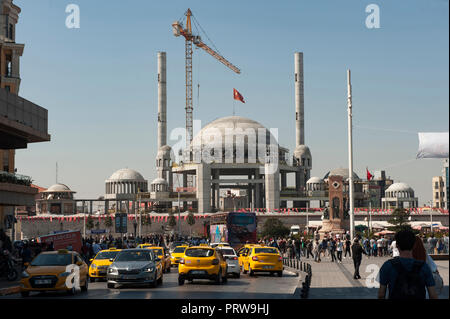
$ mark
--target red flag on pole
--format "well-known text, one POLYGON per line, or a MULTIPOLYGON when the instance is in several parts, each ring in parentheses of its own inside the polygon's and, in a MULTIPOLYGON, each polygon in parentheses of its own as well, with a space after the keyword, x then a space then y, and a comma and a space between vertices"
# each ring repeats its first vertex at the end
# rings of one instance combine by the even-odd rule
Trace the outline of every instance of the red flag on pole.
POLYGON ((373 177, 373 175, 369 172, 367 166, 366 168, 367 176, 367 180, 369 180, 370 181, 373 177))
POLYGON ((243 96, 235 89, 233 87, 233 98, 236 100, 238 100, 242 102, 243 103, 245 103, 243 96))

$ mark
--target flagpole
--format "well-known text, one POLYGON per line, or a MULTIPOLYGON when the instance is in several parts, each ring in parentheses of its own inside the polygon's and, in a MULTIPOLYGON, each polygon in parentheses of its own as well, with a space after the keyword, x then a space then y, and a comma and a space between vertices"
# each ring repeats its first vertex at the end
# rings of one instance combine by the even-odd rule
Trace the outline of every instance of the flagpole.
POLYGON ((350 234, 351 240, 353 240, 355 231, 354 226, 354 212, 353 175, 353 160, 352 125, 352 99, 351 76, 351 72, 349 68, 347 71, 347 76, 348 84, 347 82, 348 90, 348 146, 349 168, 349 193, 350 227, 350 234))
POLYGON ((235 116, 235 99, 233 99, 233 116, 235 116))

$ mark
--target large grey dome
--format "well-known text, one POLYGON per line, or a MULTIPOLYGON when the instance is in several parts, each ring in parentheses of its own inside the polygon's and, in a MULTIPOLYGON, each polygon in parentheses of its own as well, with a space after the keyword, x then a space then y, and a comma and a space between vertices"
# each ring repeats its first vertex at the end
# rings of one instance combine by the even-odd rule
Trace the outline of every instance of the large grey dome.
POLYGON ((121 181, 125 180, 140 181, 144 181, 143 177, 140 173, 136 171, 131 169, 125 168, 126 169, 121 169, 112 174, 108 180, 113 181, 121 181))
MULTIPOLYGON (((217 119, 205 126, 192 140, 191 146, 195 156, 204 151, 214 149, 215 151, 221 149, 223 154, 228 158, 235 148, 236 153, 244 149, 245 155, 241 155, 247 160, 250 156, 255 156, 255 161, 258 157, 258 148, 259 144, 265 145, 266 147, 270 146, 274 149, 278 149, 278 142, 268 129, 256 121, 246 118, 238 116, 231 116, 217 119), (260 134, 265 140, 262 142, 259 141, 260 134), (254 152, 254 154, 249 152, 254 152)), ((237 157, 234 154, 233 158, 237 157)), ((209 154, 212 156, 215 154, 209 154)))

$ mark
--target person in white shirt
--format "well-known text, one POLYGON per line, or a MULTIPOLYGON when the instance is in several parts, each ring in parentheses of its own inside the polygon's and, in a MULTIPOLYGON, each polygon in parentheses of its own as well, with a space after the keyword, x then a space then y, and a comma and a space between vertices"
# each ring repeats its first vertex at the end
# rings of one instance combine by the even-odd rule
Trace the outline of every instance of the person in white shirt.
POLYGON ((398 257, 400 256, 398 248, 396 246, 396 241, 394 241, 392 242, 390 247, 392 252, 392 256, 393 258, 398 257))

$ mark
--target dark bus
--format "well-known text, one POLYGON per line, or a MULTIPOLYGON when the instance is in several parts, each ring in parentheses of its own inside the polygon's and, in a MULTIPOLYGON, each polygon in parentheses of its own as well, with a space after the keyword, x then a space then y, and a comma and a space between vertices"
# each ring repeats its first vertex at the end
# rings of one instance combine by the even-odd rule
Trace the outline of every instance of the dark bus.
POLYGON ((224 213, 214 214, 210 216, 210 226, 209 230, 210 234, 210 243, 215 243, 226 242, 235 248, 242 246, 247 242, 250 243, 256 243, 257 237, 257 227, 256 213, 252 212, 230 212, 228 213, 224 213))

